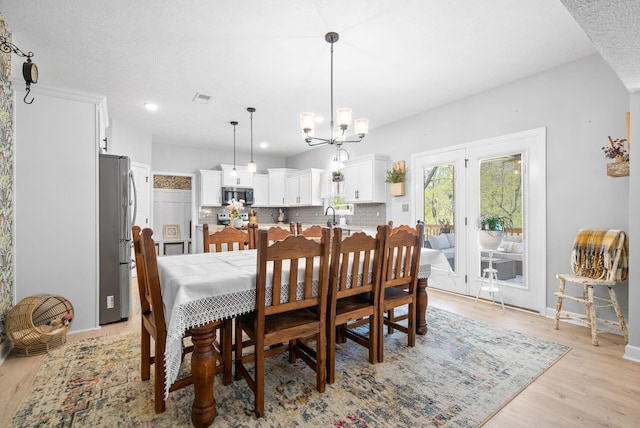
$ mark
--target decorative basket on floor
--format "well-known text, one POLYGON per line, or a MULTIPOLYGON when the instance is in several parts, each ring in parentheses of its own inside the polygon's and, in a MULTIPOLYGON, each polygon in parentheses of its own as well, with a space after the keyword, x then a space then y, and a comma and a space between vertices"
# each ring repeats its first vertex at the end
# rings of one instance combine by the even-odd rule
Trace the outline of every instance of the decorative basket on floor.
POLYGON ((65 343, 67 333, 74 315, 74 309, 70 302, 63 297, 50 295, 37 295, 22 299, 16 306, 12 308, 5 322, 6 332, 8 337, 14 345, 14 350, 17 355, 26 356, 43 354, 65 343))

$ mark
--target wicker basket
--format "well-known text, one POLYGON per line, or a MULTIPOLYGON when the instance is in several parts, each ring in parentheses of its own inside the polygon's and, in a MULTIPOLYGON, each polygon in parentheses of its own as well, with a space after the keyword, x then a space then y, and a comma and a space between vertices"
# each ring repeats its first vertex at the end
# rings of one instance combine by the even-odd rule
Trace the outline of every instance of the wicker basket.
POLYGON ((7 336, 14 345, 15 354, 22 356, 38 355, 60 346, 66 342, 66 336, 74 315, 73 305, 63 297, 50 295, 37 295, 22 299, 16 306, 11 309, 5 323, 7 336))

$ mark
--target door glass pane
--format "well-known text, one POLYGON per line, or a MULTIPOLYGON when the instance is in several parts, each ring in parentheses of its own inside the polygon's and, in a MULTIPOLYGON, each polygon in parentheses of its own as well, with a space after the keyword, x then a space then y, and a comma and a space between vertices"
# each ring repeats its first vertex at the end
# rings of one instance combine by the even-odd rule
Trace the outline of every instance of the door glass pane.
MULTIPOLYGON (((492 267, 497 270, 497 279, 518 285, 523 285, 524 252, 523 209, 522 205, 523 195, 521 153, 481 160, 480 165, 480 215, 492 215, 507 218, 509 226, 503 232, 502 241, 497 251, 492 254, 492 267)), ((483 269, 489 267, 489 253, 481 250, 481 259, 479 276, 483 274, 483 269)))
POLYGON ((455 270, 455 225, 456 221, 455 210, 454 177, 454 164, 443 164, 423 169, 424 201, 423 219, 425 223, 425 246, 439 250, 444 253, 452 269, 455 270))

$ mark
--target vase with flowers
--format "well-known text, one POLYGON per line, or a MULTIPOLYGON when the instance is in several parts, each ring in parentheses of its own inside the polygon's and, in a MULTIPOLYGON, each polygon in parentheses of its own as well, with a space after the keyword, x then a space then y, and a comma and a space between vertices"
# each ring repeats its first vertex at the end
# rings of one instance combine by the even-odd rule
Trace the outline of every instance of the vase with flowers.
POLYGON ((240 212, 244 209, 244 199, 237 200, 232 198, 228 203, 227 208, 231 217, 232 225, 237 228, 241 228, 243 225, 243 220, 240 212))
POLYGON ((603 146, 602 149, 608 159, 609 158, 614 159, 616 163, 624 162, 628 160, 628 156, 626 153, 625 147, 626 139, 613 139, 609 135, 609 146, 603 146))

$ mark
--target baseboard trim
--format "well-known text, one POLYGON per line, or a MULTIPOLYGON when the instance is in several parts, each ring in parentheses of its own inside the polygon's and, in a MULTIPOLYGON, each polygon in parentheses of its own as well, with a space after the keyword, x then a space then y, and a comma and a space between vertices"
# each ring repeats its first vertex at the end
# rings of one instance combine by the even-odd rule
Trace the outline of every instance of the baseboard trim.
POLYGON ((625 353, 622 358, 636 363, 640 363, 640 347, 627 344, 625 348, 625 353))

